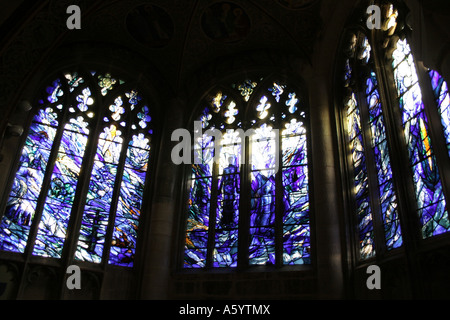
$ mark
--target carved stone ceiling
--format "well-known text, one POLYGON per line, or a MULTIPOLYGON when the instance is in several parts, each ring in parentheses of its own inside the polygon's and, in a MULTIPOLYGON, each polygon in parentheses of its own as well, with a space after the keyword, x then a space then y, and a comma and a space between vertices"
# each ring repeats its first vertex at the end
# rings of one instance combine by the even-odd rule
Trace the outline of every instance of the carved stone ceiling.
POLYGON ((232 0, 228 1, 216 0, 125 0, 95 1, 91 0, 77 1, 56 0, 46 1, 35 9, 33 16, 10 41, 9 45, 0 52, 0 67, 2 74, 0 85, 6 85, 0 91, 0 95, 13 88, 14 83, 23 83, 25 74, 30 72, 43 56, 60 47, 89 43, 104 44, 107 48, 127 50, 143 57, 157 69, 174 87, 178 87, 189 81, 189 77, 206 65, 225 57, 242 56, 249 52, 268 51, 299 56, 308 61, 311 56, 313 47, 322 26, 321 5, 322 0, 232 0), (66 12, 68 6, 77 2, 82 11, 82 30, 67 30, 66 21, 69 16, 66 12))

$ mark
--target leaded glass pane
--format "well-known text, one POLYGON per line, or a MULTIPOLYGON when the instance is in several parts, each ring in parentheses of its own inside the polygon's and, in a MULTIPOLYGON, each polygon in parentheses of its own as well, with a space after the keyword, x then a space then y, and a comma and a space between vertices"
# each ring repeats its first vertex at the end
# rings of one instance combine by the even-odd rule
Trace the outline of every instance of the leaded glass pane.
POLYGON ((446 207, 446 203, 442 189, 442 184, 433 149, 431 138, 429 134, 429 125, 428 120, 425 114, 422 98, 422 93, 418 82, 418 78, 411 50, 409 45, 406 40, 398 40, 396 49, 393 54, 393 68, 399 96, 400 107, 403 115, 403 123, 406 141, 409 152, 410 163, 413 173, 419 217, 423 228, 422 233, 423 238, 427 238, 439 234, 450 231, 450 222, 446 207))
POLYGON ((447 145, 448 152, 450 156, 450 96, 447 83, 439 73, 433 70, 429 70, 433 91, 441 118, 441 120, 447 145))

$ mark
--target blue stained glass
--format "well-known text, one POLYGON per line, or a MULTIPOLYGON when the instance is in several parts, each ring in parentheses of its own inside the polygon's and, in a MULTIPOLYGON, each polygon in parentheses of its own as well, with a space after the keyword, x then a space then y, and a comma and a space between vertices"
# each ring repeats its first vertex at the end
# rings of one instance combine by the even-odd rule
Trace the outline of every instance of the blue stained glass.
MULTIPOLYGON (((148 144, 149 140, 141 134, 137 136, 134 136, 128 147, 126 163, 124 170, 120 192, 119 201, 116 213, 109 263, 115 265, 132 267, 134 264, 134 259, 138 236, 139 220, 141 213, 148 160, 146 157, 150 148, 148 144), (140 158, 135 158, 135 155, 140 155, 140 158)), ((120 151, 116 149, 115 153, 120 155, 120 151)))
POLYGON ((139 126, 143 129, 147 128, 147 127, 150 123, 152 119, 150 115, 149 114, 149 108, 146 106, 145 106, 141 108, 141 113, 140 111, 137 115, 138 120, 140 120, 139 122, 139 126))
POLYGON ((283 249, 283 264, 288 265, 294 265, 311 264, 311 258, 310 251, 311 253, 310 234, 310 228, 309 223, 304 225, 299 224, 291 225, 285 225, 283 229, 283 240, 284 244, 283 249))
POLYGON ((397 199, 391 182, 388 182, 384 185, 380 186, 380 201, 383 215, 384 229, 387 249, 391 249, 400 247, 403 243, 397 207, 397 199))
POLYGON ((432 86, 439 112, 441 116, 441 120, 444 131, 445 136, 449 155, 450 155, 450 96, 447 83, 441 75, 437 72, 431 69, 429 73, 431 80, 432 86))
POLYGON ((64 91, 62 89, 62 85, 60 80, 59 79, 55 81, 54 81, 52 85, 47 88, 47 93, 49 94, 48 99, 49 102, 51 103, 55 103, 64 95, 64 91))
POLYGON ((237 246, 227 247, 229 246, 222 246, 224 247, 214 248, 213 257, 213 267, 225 268, 226 267, 237 267, 237 258, 238 250, 237 246))
POLYGON ((65 77, 69 86, 70 86, 70 92, 72 92, 81 84, 85 82, 83 78, 81 77, 76 73, 72 74, 68 73, 69 74, 65 74, 65 77))
POLYGON ((446 207, 446 203, 442 191, 442 185, 433 150, 431 139, 429 135, 429 126, 424 110, 421 91, 418 82, 418 78, 410 48, 406 40, 397 41, 397 48, 393 53, 393 68, 400 100, 400 107, 403 113, 403 122, 406 141, 409 151, 410 163, 412 168, 416 194, 417 204, 419 212, 419 216, 423 226, 422 233, 423 238, 427 238, 442 233, 450 231, 450 223, 446 207), (430 223, 430 221, 439 221, 439 223, 430 223))
POLYGON ((26 140, 25 145, 32 148, 38 152, 40 149, 51 150, 56 133, 56 129, 50 126, 37 123, 33 123, 30 128, 30 130, 26 140))
MULTIPOLYGON (((72 101, 67 110, 73 114, 78 110, 85 114, 70 119, 62 128, 58 121, 59 114, 65 107, 61 102, 65 93, 60 79, 47 88, 47 100, 53 105, 39 110, 34 118, 21 155, 21 163, 14 181, 6 212, 1 221, 0 242, 0 250, 23 252, 27 244, 31 225, 39 197, 45 192, 46 196, 32 254, 44 257, 60 258, 66 237, 67 229, 75 199, 76 190, 90 131, 89 124, 84 118, 94 118, 94 112, 87 112, 95 102, 91 89, 86 87, 72 101), (58 129, 63 130, 60 144, 56 149, 55 165, 52 169, 48 189, 42 190, 42 184, 53 145, 53 141, 58 129)), ((99 139, 87 195, 85 210, 82 220, 76 258, 84 261, 101 262, 116 179, 123 142, 120 131, 112 125, 102 133, 99 139)), ((137 236, 138 221, 142 203, 143 191, 150 152, 150 139, 141 134, 134 135, 126 151, 127 155, 114 228, 110 262, 118 265, 132 266, 137 236)), ((104 77, 98 75, 98 84, 104 97, 116 84, 121 85, 123 81, 117 81, 108 74, 104 77)), ((64 75, 71 93, 86 80, 75 73, 64 75)), ((148 106, 144 106, 136 115, 141 127, 147 127, 151 119, 148 106)), ((133 91, 126 95, 132 111, 142 98, 133 91)), ((117 119, 126 111, 122 110, 110 110, 117 119)), ((116 107, 120 107, 123 103, 120 96, 116 102, 116 107)), ((39 102, 42 108, 45 103, 41 100, 39 102)), ((92 77, 97 73, 91 72, 92 77)))
POLYGON ((150 151, 148 150, 137 148, 129 147, 127 151, 126 166, 132 168, 137 169, 143 171, 147 171, 148 169, 148 163, 150 156, 150 151))
POLYGON ((37 203, 31 200, 18 198, 10 197, 8 201, 5 214, 0 224, 0 249, 4 251, 16 252, 23 253, 26 247, 31 225, 34 215, 37 203))
POLYGON ((388 147, 386 139, 386 130, 382 108, 378 88, 377 78, 375 73, 372 71, 366 82, 366 98, 369 109, 372 148, 374 153, 374 157, 377 173, 377 177, 379 189, 381 212, 385 235, 386 246, 389 250, 401 246, 402 242, 401 231, 397 209, 397 199, 392 181, 393 177, 388 147))
MULTIPOLYGON (((218 166, 213 169, 215 148, 211 138, 203 136, 200 140, 194 142, 194 161, 189 199, 189 209, 187 221, 184 268, 202 268, 208 265, 220 268, 237 266, 239 224, 240 220, 239 215, 241 196, 241 172, 243 143, 250 150, 246 157, 250 158, 250 173, 245 179, 248 184, 250 209, 248 218, 250 222, 248 256, 250 265, 276 264, 275 224, 276 206, 275 178, 279 165, 280 146, 284 143, 283 153, 285 166, 294 167, 290 171, 295 183, 289 191, 285 217, 286 237, 284 264, 309 263, 309 231, 301 233, 296 229, 309 228, 309 205, 308 188, 303 183, 307 184, 307 166, 306 129, 303 122, 288 118, 290 122, 286 124, 281 140, 277 130, 273 130, 269 123, 256 127, 249 138, 249 145, 240 137, 238 130, 223 131, 220 147, 220 154, 216 156, 218 166), (304 177, 293 177, 296 172, 304 177), (214 223, 210 225, 209 219, 214 219, 214 223), (211 212, 211 207, 216 208, 215 212, 211 212)), ((201 113, 202 128, 218 128, 225 130, 226 124, 233 124, 240 111, 234 101, 229 101, 224 93, 219 92, 208 101, 210 106, 201 113), (220 116, 222 122, 215 121, 212 125, 212 120, 218 120, 220 116)), ((275 123, 275 114, 272 114, 270 100, 274 100, 279 104, 284 96, 286 87, 275 82, 268 90, 269 96, 262 96, 255 104, 253 109, 259 119, 268 119, 271 123, 275 123)), ((288 111, 292 114, 296 112, 300 99, 291 91, 283 106, 289 110, 281 110, 281 118, 286 120, 288 111)), ((258 84, 247 80, 244 84, 231 86, 239 92, 247 103, 258 84)), ((250 125, 256 125, 257 119, 250 119, 250 125)), ((242 121, 235 125, 241 128, 242 121)), ((305 118, 305 111, 299 116, 305 118)), ((283 186, 287 189, 292 186, 283 186)))
POLYGON ((292 114, 296 112, 297 110, 297 106, 299 102, 299 100, 297 97, 296 93, 289 93, 289 98, 286 102, 286 106, 290 107, 289 108, 289 112, 292 114))
POLYGON ((275 265, 276 260, 275 253, 275 232, 274 228, 259 227, 257 228, 250 228, 250 236, 249 259, 249 265, 275 265))
POLYGON ((72 204, 60 201, 57 199, 48 198, 46 202, 42 215, 41 221, 39 225, 39 229, 34 248, 33 255, 36 255, 44 257, 61 258, 63 247, 66 237, 66 232, 71 210, 72 204))
POLYGON ((77 250, 75 255, 78 260, 100 263, 101 261, 110 211, 117 171, 117 166, 106 162, 102 156, 101 148, 99 148, 96 155, 88 191, 86 204, 83 215, 77 250))
POLYGON ((221 144, 221 151, 219 163, 219 173, 217 189, 217 200, 216 222, 215 239, 212 263, 214 267, 237 267, 237 250, 238 232, 240 193, 240 171, 241 143, 241 139, 234 130, 228 130, 223 137, 221 144))
POLYGON ((393 178, 392 169, 390 163, 390 158, 388 153, 387 142, 384 140, 378 144, 373 147, 374 151, 376 168, 377 168, 378 184, 382 185, 393 178))
POLYGON ((97 155, 99 160, 104 162, 107 163, 118 164, 119 162, 122 149, 123 146, 122 143, 118 143, 101 139, 99 139, 97 150, 97 155))
MULTIPOLYGON (((16 174, 8 202, 6 212, 1 222, 0 241, 0 249, 6 251, 10 251, 23 253, 27 242, 30 229, 34 216, 38 198, 40 194, 48 161, 56 132, 55 128, 37 123, 32 123, 21 156, 20 166, 16 174)), ((34 120, 42 120, 46 118, 45 113, 39 113, 34 120)), ((52 121, 41 121, 49 123, 52 121)))
POLYGON ((130 147, 139 148, 145 150, 150 150, 150 138, 146 137, 143 133, 137 135, 133 135, 132 140, 131 140, 129 145, 130 147))
POLYGON ((307 167, 295 167, 283 169, 283 180, 284 192, 283 199, 284 207, 283 222, 286 224, 306 224, 309 220, 309 196, 307 167))
POLYGON ((273 139, 264 139, 258 140, 254 139, 252 142, 252 151, 251 158, 252 170, 258 170, 271 169, 276 167, 276 141, 273 139))
POLYGON ((237 256, 238 250, 237 246, 238 238, 238 232, 237 228, 232 230, 217 230, 215 234, 215 247, 213 253, 213 267, 237 267, 237 256))
POLYGON ((257 197, 261 197, 268 194, 274 194, 275 190, 275 170, 264 170, 262 171, 258 171, 252 172, 251 193, 251 198, 257 197))
POLYGON ((184 260, 184 268, 204 268, 206 265, 206 261, 207 249, 199 246, 194 240, 198 237, 202 239, 199 243, 204 243, 207 239, 207 233, 206 232, 202 233, 191 233, 193 234, 188 233, 186 239, 185 253, 184 260))
POLYGON ((192 185, 190 195, 189 205, 189 209, 188 230, 207 229, 209 225, 210 205, 211 190, 212 178, 206 179, 196 179, 192 181, 192 185))
POLYGON ((34 118, 34 122, 43 124, 49 126, 57 127, 58 125, 58 117, 57 113, 55 113, 53 108, 48 108, 44 109, 40 109, 34 118))
POLYGON ((445 201, 441 201, 419 209, 419 214, 420 220, 422 224, 422 233, 424 237, 430 237, 445 233, 450 229, 450 226, 448 213, 447 206, 445 201))
POLYGON ((251 204, 252 208, 250 214, 250 224, 252 227, 259 226, 274 226, 275 218, 275 201, 274 197, 270 195, 267 195, 260 198, 255 198, 251 199, 251 204))
POLYGON ((239 197, 234 192, 230 191, 225 191, 222 195, 223 200, 218 198, 217 219, 217 228, 229 228, 236 227, 238 223, 239 217, 239 197))
POLYGON ((268 115, 271 108, 271 104, 267 102, 269 101, 267 97, 265 96, 264 96, 260 99, 260 103, 256 108, 256 109, 258 112, 258 118, 261 119, 265 119, 268 115))
POLYGON ((89 108, 94 102, 93 98, 91 96, 91 91, 89 88, 85 88, 82 92, 82 95, 79 95, 76 99, 79 104, 77 105, 78 109, 82 112, 86 112, 89 108))
POLYGON ((355 95, 353 94, 347 105, 348 134, 350 138, 350 144, 352 156, 352 160, 354 175, 354 190, 356 206, 356 214, 358 221, 359 238, 360 248, 360 255, 361 259, 366 259, 371 257, 375 254, 372 213, 370 205, 369 195, 369 188, 366 163, 364 147, 361 131, 361 121, 359 113, 359 108, 357 104, 355 95))
POLYGON ((213 139, 212 141, 212 136, 203 135, 201 139, 194 144, 194 160, 193 169, 199 177, 205 177, 212 176, 213 165, 214 155, 214 147, 215 145, 213 139))
POLYGON ((121 266, 133 266, 136 247, 137 245, 137 235, 141 211, 146 173, 135 170, 129 168, 125 168, 124 173, 114 227, 110 258, 109 263, 121 266))
POLYGON ((126 97, 129 99, 129 103, 133 106, 138 105, 139 102, 142 101, 143 98, 142 97, 139 93, 133 90, 129 93, 126 93, 126 97))
POLYGON ((86 144, 83 135, 75 133, 69 130, 65 130, 62 137, 61 144, 51 179, 50 186, 41 219, 33 254, 46 257, 60 258, 65 240, 65 234, 75 196, 79 171, 81 167, 81 162, 84 155, 86 144), (57 210, 57 205, 61 205, 61 211, 57 210))
POLYGON ((298 135, 300 136, 288 137, 282 137, 282 142, 283 166, 300 165, 306 165, 308 160, 307 157, 307 140, 306 135, 298 135))

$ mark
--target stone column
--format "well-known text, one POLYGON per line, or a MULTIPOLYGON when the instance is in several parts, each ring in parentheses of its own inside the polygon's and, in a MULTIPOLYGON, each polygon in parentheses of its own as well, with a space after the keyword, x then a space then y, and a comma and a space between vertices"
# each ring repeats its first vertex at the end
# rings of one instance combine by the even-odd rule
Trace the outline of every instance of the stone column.
POLYGON ((341 235, 339 216, 343 214, 339 209, 338 184, 336 180, 336 166, 335 151, 333 147, 336 134, 331 124, 332 118, 330 95, 329 89, 322 78, 318 75, 311 83, 311 88, 314 88, 314 92, 310 92, 311 114, 312 155, 313 167, 313 210, 314 214, 313 235, 315 235, 318 288, 319 299, 343 299, 343 281, 341 235))
POLYGON ((183 127, 184 107, 185 103, 180 99, 173 99, 167 104, 163 122, 161 141, 159 149, 158 158, 156 162, 157 169, 155 175, 154 192, 151 210, 148 214, 150 217, 145 236, 143 250, 144 265, 142 269, 141 277, 139 280, 141 284, 140 299, 166 299, 168 296, 168 291, 171 266, 170 265, 173 254, 173 236, 174 223, 176 223, 175 215, 177 212, 177 197, 179 190, 177 189, 181 167, 175 165, 171 160, 171 151, 174 144, 171 140, 172 132, 176 129, 183 127))
POLYGON ((311 203, 314 216, 312 227, 312 240, 315 245, 318 299, 341 299, 345 298, 343 263, 345 259, 343 253, 344 234, 342 226, 343 213, 340 189, 340 183, 337 179, 337 174, 340 169, 336 145, 337 141, 337 135, 334 102, 334 86, 338 85, 336 82, 334 72, 341 34, 350 13, 354 10, 355 3, 351 1, 330 2, 321 8, 321 14, 327 22, 320 38, 315 44, 311 64, 302 76, 307 80, 311 122, 311 138, 313 202, 311 203))

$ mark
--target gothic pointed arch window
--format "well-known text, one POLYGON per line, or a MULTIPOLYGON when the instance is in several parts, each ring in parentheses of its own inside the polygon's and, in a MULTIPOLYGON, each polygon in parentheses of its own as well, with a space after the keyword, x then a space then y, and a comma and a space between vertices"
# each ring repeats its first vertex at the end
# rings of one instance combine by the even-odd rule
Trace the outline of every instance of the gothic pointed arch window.
POLYGON ((449 97, 447 83, 437 71, 428 69, 416 60, 409 40, 411 31, 404 22, 408 10, 401 2, 377 1, 366 1, 367 6, 375 4, 382 9, 383 22, 380 29, 369 30, 365 23, 355 24, 349 27, 345 36, 344 53, 342 64, 342 83, 343 101, 340 114, 342 118, 348 172, 349 204, 353 213, 351 217, 356 230, 354 240, 357 256, 363 261, 379 255, 384 255, 403 247, 405 241, 421 241, 450 232, 450 223, 447 207, 450 194, 446 192, 449 181, 445 173, 449 165, 449 143, 448 124, 450 120, 448 111, 449 97))
POLYGON ((229 268, 259 265, 306 265, 311 263, 310 198, 308 160, 309 139, 308 116, 305 100, 300 90, 287 81, 271 77, 240 80, 228 86, 220 86, 210 91, 201 103, 201 113, 194 137, 194 162, 188 183, 189 187, 188 208, 184 248, 183 268, 229 268))
POLYGON ((142 95, 126 82, 107 73, 77 71, 63 74, 47 87, 45 94, 36 104, 32 118, 10 189, 4 200, 0 224, 0 251, 35 257, 75 260, 81 262, 129 267, 133 267, 138 239, 138 231, 151 150, 152 124, 149 105, 142 95))

